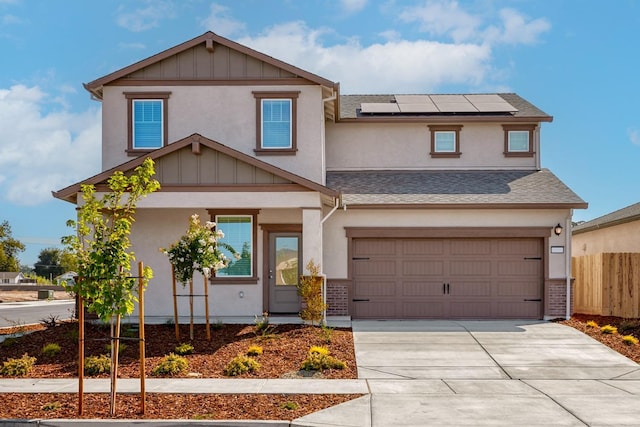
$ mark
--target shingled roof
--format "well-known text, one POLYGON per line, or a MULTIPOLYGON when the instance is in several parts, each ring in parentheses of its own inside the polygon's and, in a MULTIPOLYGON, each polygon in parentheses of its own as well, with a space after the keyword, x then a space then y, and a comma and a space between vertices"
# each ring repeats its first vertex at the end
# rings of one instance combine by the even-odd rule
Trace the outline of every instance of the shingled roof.
POLYGON ((342 193, 342 204, 354 207, 369 207, 394 205, 398 207, 449 207, 492 208, 496 207, 527 208, 586 208, 587 204, 552 173, 547 168, 539 171, 505 170, 455 171, 351 171, 327 172, 327 186, 342 193))
POLYGON ((594 230, 594 229, 603 228, 634 221, 640 220, 640 203, 637 203, 602 216, 573 227, 573 234, 578 234, 594 230))
MULTIPOLYGON (((514 120, 533 119, 536 121, 552 121, 552 117, 515 93, 496 93, 503 99, 519 111, 512 113, 476 113, 464 114, 465 120, 475 116, 484 120, 492 118, 514 120)), ((340 95, 340 119, 354 119, 364 117, 359 112, 362 103, 390 103, 395 102, 395 95, 391 94, 382 94, 378 95, 340 95)), ((441 113, 434 114, 412 114, 396 115, 393 117, 432 117, 441 118, 447 116, 441 113)), ((461 115, 457 114, 454 117, 461 115)))

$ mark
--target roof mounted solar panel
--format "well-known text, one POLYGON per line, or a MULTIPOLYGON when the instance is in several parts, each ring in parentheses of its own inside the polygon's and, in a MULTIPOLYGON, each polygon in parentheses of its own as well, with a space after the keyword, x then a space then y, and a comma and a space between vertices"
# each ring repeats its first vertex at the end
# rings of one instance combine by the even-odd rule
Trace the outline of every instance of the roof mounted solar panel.
POLYGON ((361 103, 361 113, 400 113, 400 110, 397 104, 393 103, 361 103))
POLYGON ((437 107, 431 102, 429 103, 399 103, 398 105, 401 113, 438 113, 439 111, 437 107))
POLYGON ((468 101, 472 104, 481 112, 516 112, 519 110, 514 107, 497 94, 478 94, 476 95, 465 95, 468 101))

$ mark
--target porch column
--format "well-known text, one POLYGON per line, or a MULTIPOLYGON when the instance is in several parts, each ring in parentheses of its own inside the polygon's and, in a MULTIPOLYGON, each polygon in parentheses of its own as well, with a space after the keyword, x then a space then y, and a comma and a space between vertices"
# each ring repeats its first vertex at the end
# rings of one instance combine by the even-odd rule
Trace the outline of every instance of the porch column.
POLYGON ((322 211, 318 208, 304 208, 302 211, 302 223, 303 227, 302 236, 302 258, 303 274, 307 274, 306 267, 307 263, 312 259, 316 265, 320 265, 322 262, 322 232, 321 223, 322 211))

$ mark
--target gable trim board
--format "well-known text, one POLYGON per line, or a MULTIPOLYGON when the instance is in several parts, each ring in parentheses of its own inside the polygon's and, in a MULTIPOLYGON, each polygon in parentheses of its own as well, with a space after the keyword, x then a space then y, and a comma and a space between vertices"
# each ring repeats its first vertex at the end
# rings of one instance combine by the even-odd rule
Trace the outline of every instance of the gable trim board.
MULTIPOLYGON (((316 191, 330 199, 326 203, 334 203, 334 199, 338 197, 338 192, 329 188, 240 152, 203 136, 198 134, 194 134, 125 163, 110 169, 78 183, 74 184, 56 192, 52 193, 54 197, 74 203, 77 203, 77 195, 80 191, 83 184, 92 184, 98 186, 105 185, 109 177, 116 171, 122 171, 126 173, 135 169, 148 157, 155 161, 160 160, 177 151, 190 146, 193 155, 200 155, 203 146, 232 158, 289 181, 295 185, 287 186, 287 191, 296 191, 300 189, 307 191, 316 191)), ((209 190, 224 191, 267 191, 268 185, 224 185, 220 186, 209 186, 209 190)), ((183 187, 178 191, 191 190, 197 187, 201 187, 200 191, 206 191, 200 186, 190 186, 183 187)), ((274 191, 278 191, 280 184, 273 184, 274 191)), ((169 185, 169 189, 177 189, 180 187, 169 185)), ((163 191, 162 186, 159 192, 163 191)))

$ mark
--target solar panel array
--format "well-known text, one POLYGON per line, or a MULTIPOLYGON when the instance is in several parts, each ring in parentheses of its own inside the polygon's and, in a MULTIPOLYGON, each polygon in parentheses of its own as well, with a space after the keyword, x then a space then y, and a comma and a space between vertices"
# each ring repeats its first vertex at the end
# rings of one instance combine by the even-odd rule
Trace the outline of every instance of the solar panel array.
POLYGON ((497 94, 476 94, 474 95, 395 95, 395 102, 385 103, 361 103, 361 113, 373 114, 380 113, 390 114, 407 113, 511 113, 519 111, 497 94))

